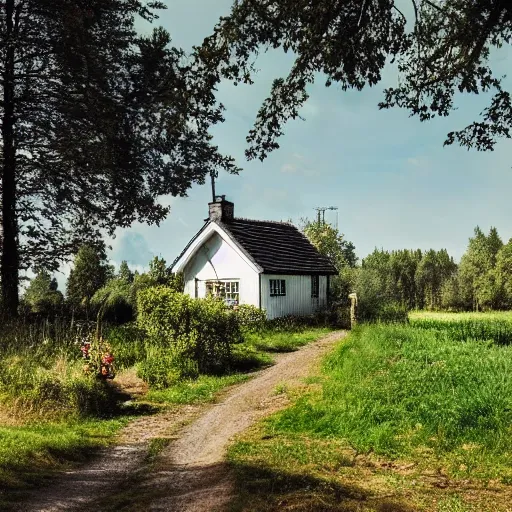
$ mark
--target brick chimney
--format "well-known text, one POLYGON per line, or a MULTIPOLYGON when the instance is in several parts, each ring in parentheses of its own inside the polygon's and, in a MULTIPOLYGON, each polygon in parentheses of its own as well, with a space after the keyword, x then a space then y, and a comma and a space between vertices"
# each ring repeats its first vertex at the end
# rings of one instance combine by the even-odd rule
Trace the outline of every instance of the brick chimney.
POLYGON ((220 222, 228 222, 234 219, 234 203, 230 202, 225 199, 225 194, 220 196, 215 196, 215 201, 208 204, 209 208, 209 219, 213 221, 220 222))

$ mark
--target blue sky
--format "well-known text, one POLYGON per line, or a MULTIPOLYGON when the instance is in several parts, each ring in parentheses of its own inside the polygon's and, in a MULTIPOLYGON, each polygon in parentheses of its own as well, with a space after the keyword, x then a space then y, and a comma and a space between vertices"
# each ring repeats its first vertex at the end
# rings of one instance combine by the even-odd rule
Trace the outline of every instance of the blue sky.
MULTIPOLYGON (((355 245, 360 259, 377 247, 388 249, 411 248, 446 248, 458 261, 476 224, 486 230, 495 225, 505 241, 512 237, 512 142, 504 140, 492 153, 481 153, 454 146, 443 148, 446 132, 463 127, 476 118, 485 104, 485 98, 465 96, 458 99, 458 109, 450 118, 423 123, 400 110, 379 111, 377 107, 385 87, 397 84, 394 68, 385 69, 383 82, 373 89, 344 92, 338 87, 325 88, 322 76, 310 90, 310 99, 302 112, 307 121, 288 123, 279 149, 263 162, 247 162, 244 157, 245 138, 253 123, 259 106, 268 93, 273 79, 285 75, 291 64, 291 57, 278 50, 262 55, 257 62, 260 72, 254 86, 221 85, 218 98, 226 105, 226 122, 214 130, 214 141, 222 151, 235 157, 243 171, 239 176, 220 175, 216 192, 235 202, 235 214, 240 217, 275 220, 314 218, 316 206, 337 206, 339 210, 339 228, 355 245)), ((159 227, 136 224, 129 229, 119 230, 111 245, 110 257, 117 263, 126 258, 133 267, 145 266, 153 255, 163 256, 170 264, 203 223, 212 191, 207 185, 192 187, 187 198, 163 198, 172 208, 169 217, 159 227)), ((168 8, 157 21, 171 33, 174 45, 190 50, 207 36, 220 16, 229 13, 231 0, 167 0, 168 8)), ((495 68, 503 74, 512 57, 508 50, 494 56, 495 68)), ((335 215, 329 212, 326 217, 334 223, 335 215)))

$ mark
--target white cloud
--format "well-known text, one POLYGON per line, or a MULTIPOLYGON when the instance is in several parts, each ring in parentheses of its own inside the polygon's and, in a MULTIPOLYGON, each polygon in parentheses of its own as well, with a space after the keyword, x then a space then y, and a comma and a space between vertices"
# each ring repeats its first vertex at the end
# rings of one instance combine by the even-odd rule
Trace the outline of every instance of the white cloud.
POLYGON ((407 159, 407 163, 412 166, 417 167, 426 167, 428 163, 427 159, 423 157, 411 157, 407 159))
POLYGON ((295 164, 287 163, 281 167, 281 172, 286 173, 296 173, 297 171, 297 167, 295 164))

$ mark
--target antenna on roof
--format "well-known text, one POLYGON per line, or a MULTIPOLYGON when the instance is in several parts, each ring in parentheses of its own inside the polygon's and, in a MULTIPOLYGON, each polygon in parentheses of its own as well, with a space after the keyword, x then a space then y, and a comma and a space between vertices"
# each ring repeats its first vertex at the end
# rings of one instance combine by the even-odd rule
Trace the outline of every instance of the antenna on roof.
POLYGON ((212 170, 210 173, 211 181, 213 203, 214 202, 216 201, 215 180, 217 176, 217 175, 216 171, 212 170))
POLYGON ((338 229, 338 207, 330 206, 332 207, 317 207, 313 208, 317 211, 317 221, 319 226, 321 225, 325 225, 325 211, 328 210, 335 210, 336 212, 336 229, 338 229))

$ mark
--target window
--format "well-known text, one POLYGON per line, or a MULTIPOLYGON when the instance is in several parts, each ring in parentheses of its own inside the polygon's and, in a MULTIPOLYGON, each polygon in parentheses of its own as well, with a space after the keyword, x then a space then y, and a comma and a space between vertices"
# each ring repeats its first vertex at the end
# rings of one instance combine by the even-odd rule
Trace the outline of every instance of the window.
POLYGON ((223 298, 226 303, 230 305, 238 305, 240 298, 239 299, 240 291, 240 285, 239 281, 229 280, 225 280, 221 281, 206 281, 206 295, 216 297, 223 298))
POLYGON ((281 280, 271 279, 269 280, 270 284, 270 296, 284 296, 286 295, 286 291, 285 280, 281 280))
POLYGON ((311 298, 318 298, 319 296, 319 276, 317 275, 312 275, 311 278, 311 298))
POLYGON ((225 293, 224 298, 227 303, 231 305, 239 305, 239 281, 227 281, 223 284, 225 284, 225 293))

